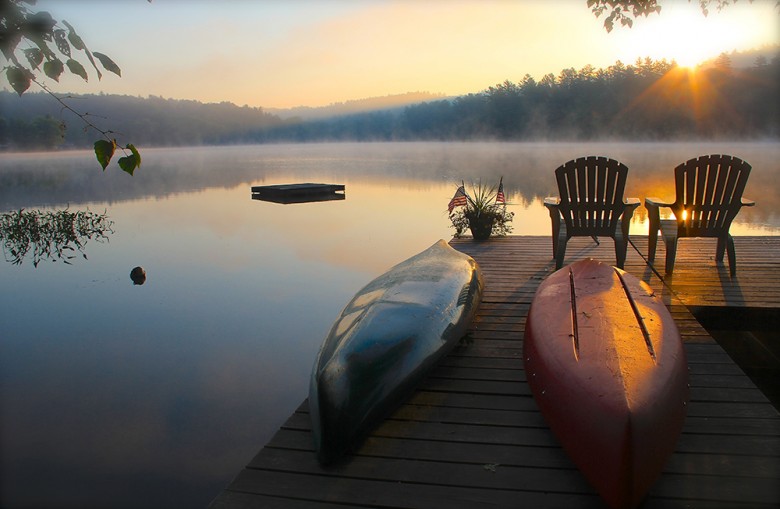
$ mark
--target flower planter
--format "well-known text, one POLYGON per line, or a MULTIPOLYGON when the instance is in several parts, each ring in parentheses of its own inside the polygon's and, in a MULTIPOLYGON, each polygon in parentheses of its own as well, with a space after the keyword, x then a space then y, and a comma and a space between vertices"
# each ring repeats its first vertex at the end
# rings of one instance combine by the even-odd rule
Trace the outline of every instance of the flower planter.
POLYGON ((487 240, 490 236, 493 228, 494 221, 492 217, 486 217, 482 218, 469 218, 469 229, 471 230, 474 240, 479 241, 487 240))
POLYGON ((503 236, 512 231, 510 223, 515 213, 507 211, 503 190, 503 180, 501 180, 497 191, 493 188, 488 188, 479 184, 470 196, 465 190, 464 185, 459 186, 449 204, 449 217, 455 230, 455 238, 461 237, 463 233, 470 230, 475 241, 483 241, 493 236, 503 236), (454 210, 457 206, 459 210, 454 210))

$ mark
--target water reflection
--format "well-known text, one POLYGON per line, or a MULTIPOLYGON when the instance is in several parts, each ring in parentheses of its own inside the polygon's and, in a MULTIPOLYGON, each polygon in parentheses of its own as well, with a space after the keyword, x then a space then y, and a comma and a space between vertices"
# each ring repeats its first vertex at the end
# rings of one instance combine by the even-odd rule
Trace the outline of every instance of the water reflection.
POLYGON ((59 261, 69 264, 77 257, 77 253, 87 260, 85 248, 89 241, 103 242, 108 240, 108 236, 114 233, 112 227, 113 223, 106 214, 97 214, 87 210, 72 211, 67 209, 54 211, 22 210, 0 214, 0 240, 6 261, 19 266, 29 253, 34 267, 44 260, 59 261))
MULTIPOLYGON (((587 155, 604 155, 618 160, 630 167, 626 196, 670 198, 674 195, 673 168, 690 158, 713 153, 734 155, 749 162, 754 168, 745 195, 757 202, 757 207, 746 211, 733 231, 738 234, 780 228, 780 194, 774 180, 780 170, 780 145, 774 142, 593 143, 352 143, 269 145, 238 147, 202 147, 187 149, 147 149, 144 171, 133 177, 117 172, 95 172, 93 162, 86 152, 17 155, 3 154, 4 168, 0 170, 0 210, 34 207, 64 206, 68 203, 113 203, 138 199, 160 199, 184 192, 233 187, 244 184, 273 184, 282 181, 305 181, 319 175, 326 181, 356 179, 366 182, 396 184, 420 188, 480 179, 495 180, 504 175, 507 196, 524 209, 530 206, 542 208, 541 199, 556 193, 553 170, 564 161, 587 155), (739 225, 751 225, 744 232, 739 225)), ((636 233, 646 232, 646 210, 640 206, 634 219, 640 226, 636 233)), ((516 228, 514 234, 524 234, 523 230, 516 228)))

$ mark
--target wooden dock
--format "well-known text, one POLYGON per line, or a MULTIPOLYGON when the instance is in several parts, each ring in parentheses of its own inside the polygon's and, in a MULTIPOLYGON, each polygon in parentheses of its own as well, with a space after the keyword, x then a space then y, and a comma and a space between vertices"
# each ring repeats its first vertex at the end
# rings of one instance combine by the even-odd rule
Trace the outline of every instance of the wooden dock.
MULTIPOLYGON (((598 508, 604 506, 560 447, 536 407, 525 379, 522 360, 524 325, 528 309, 538 285, 554 269, 550 238, 513 236, 476 243, 468 239, 453 240, 451 245, 475 258, 484 270, 486 286, 481 307, 470 334, 472 340, 459 346, 431 374, 409 401, 375 430, 347 462, 325 469, 318 464, 313 451, 307 403, 303 403, 271 440, 212 503, 211 508, 330 508, 342 506, 402 508, 515 507, 598 508)), ((660 269, 646 265, 647 237, 632 237, 625 269, 648 283, 665 300, 684 338, 690 372, 691 398, 683 433, 661 476, 641 508, 691 508, 780 507, 780 413, 696 319, 690 309, 744 309, 776 314, 780 308, 780 237, 737 237, 737 277, 729 279, 727 267, 714 264, 714 241, 693 239, 680 242, 674 276, 663 276, 663 248, 656 254, 660 269)), ((587 256, 614 263, 613 241, 606 239, 598 247, 589 239, 573 239, 567 251, 567 263, 587 256)))

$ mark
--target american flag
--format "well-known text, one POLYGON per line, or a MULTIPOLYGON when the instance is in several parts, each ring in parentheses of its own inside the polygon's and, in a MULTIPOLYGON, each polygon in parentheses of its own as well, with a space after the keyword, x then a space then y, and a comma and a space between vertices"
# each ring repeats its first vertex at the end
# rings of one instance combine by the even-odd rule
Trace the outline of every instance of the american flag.
POLYGON ((504 191, 503 184, 503 178, 502 176, 498 187, 498 189, 496 199, 496 203, 501 203, 506 204, 504 191))
POLYGON ((449 213, 452 213, 453 209, 458 206, 463 206, 467 204, 467 196, 464 185, 462 185, 457 188, 456 192, 453 197, 450 201, 448 207, 449 213))

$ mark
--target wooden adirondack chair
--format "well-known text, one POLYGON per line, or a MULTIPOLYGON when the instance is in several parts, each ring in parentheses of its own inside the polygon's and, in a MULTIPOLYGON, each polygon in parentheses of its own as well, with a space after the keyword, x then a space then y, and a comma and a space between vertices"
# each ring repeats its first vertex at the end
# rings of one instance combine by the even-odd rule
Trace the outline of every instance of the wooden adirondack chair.
POLYGON ((717 237, 716 261, 723 262, 724 251, 728 251, 728 259, 731 276, 736 275, 736 259, 733 239, 729 233, 731 223, 743 206, 753 206, 755 202, 741 198, 751 170, 748 163, 736 157, 716 154, 691 159, 675 168, 676 200, 670 204, 653 197, 645 198, 645 205, 648 211, 650 227, 648 246, 648 258, 650 262, 654 261, 659 228, 662 233, 666 248, 666 258, 665 273, 672 274, 674 266, 678 239, 684 237, 717 237), (659 207, 670 207, 675 219, 661 221, 659 207))
POLYGON ((623 198, 628 169, 624 164, 610 158, 590 156, 569 161, 555 170, 560 197, 556 198, 551 197, 545 198, 544 205, 548 208, 552 223, 553 256, 556 260, 556 270, 562 267, 568 240, 575 236, 592 236, 598 244, 598 236, 610 237, 615 241, 616 264, 619 268, 623 268, 626 256, 630 220, 636 208, 640 203, 637 198, 623 198))

